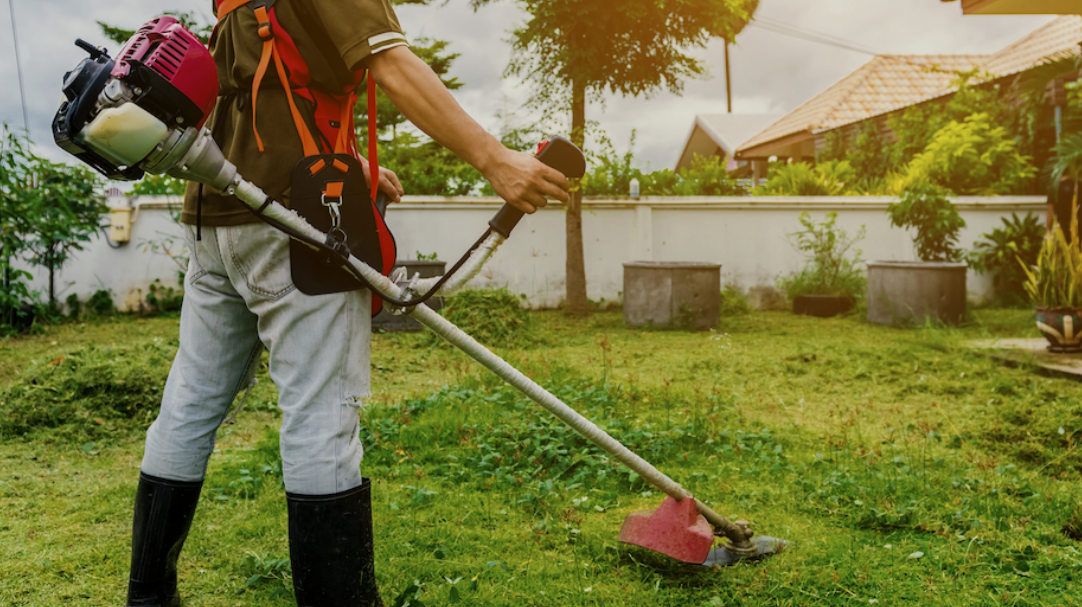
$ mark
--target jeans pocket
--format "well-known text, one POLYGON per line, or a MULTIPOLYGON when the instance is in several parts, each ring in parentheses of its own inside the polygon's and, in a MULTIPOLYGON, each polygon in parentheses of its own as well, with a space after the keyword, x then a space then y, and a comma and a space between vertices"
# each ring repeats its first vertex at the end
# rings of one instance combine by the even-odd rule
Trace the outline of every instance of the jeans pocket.
POLYGON ((225 228, 231 261, 237 270, 243 277, 249 290, 253 293, 274 300, 282 297, 295 289, 292 279, 289 255, 289 237, 270 226, 261 224, 247 224, 225 228))
POLYGON ((199 243, 195 239, 193 226, 184 225, 185 238, 189 257, 187 269, 185 275, 185 281, 190 284, 195 284, 199 279, 208 274, 208 272, 200 261, 199 257, 199 243))

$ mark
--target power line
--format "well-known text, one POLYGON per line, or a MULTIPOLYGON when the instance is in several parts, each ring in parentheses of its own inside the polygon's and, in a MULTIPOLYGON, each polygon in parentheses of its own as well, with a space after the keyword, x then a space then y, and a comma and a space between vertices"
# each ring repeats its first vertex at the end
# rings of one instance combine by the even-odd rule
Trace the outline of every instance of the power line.
POLYGON ((840 38, 827 34, 799 28, 780 22, 758 17, 749 24, 762 29, 783 35, 833 47, 875 56, 881 53, 860 46, 840 38))
POLYGON ((17 71, 24 123, 24 128, 29 136, 29 125, 24 83, 23 79, 17 34, 16 20, 14 6, 14 0, 8 0, 10 13, 17 71))

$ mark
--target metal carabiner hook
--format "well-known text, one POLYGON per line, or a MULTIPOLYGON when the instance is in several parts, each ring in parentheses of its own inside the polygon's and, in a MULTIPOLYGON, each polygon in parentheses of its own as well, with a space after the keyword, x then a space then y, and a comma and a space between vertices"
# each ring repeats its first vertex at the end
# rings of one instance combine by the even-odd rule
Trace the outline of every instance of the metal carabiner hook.
POLYGON ((341 224, 341 214, 340 210, 341 200, 340 198, 333 198, 330 202, 325 192, 321 198, 323 206, 327 207, 332 221, 332 228, 340 228, 341 224))

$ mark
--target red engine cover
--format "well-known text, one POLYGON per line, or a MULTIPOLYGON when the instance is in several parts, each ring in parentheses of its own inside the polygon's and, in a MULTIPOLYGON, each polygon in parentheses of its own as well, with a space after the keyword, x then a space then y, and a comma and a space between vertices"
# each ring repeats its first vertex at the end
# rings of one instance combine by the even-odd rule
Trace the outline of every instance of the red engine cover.
POLYGON ((212 56, 202 42, 181 25, 178 20, 170 16, 162 16, 144 24, 130 40, 120 50, 111 76, 122 79, 129 74, 131 67, 129 62, 133 60, 139 61, 160 75, 202 111, 202 118, 196 127, 201 127, 213 108, 219 92, 216 67, 212 56))

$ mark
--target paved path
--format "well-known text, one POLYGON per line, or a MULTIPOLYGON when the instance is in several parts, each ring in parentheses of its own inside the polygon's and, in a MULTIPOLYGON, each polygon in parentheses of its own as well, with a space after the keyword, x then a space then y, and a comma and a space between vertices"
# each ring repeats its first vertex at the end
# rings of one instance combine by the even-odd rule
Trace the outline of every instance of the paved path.
POLYGON ((1020 338, 1011 339, 981 340, 970 342, 971 347, 988 352, 991 356, 1009 363, 1034 365, 1082 380, 1082 353, 1070 354, 1054 354, 1047 350, 1048 342, 1043 338, 1020 338))

